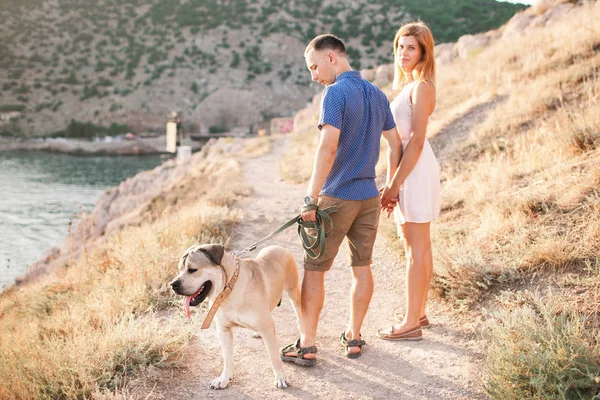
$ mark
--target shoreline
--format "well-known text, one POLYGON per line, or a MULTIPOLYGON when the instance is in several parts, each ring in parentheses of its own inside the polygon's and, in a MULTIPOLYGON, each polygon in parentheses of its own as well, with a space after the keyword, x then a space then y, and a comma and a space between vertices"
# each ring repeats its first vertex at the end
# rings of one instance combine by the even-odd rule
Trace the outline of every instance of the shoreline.
MULTIPOLYGON (((0 138, 0 151, 41 151, 79 155, 102 155, 106 156, 137 155, 166 154, 173 154, 166 152, 166 140, 165 135, 149 138, 123 139, 115 139, 111 141, 94 141, 75 139, 53 138, 20 139, 8 138, 0 138)), ((193 152, 198 151, 209 140, 203 141, 192 140, 186 136, 183 140, 183 145, 190 146, 193 152)))

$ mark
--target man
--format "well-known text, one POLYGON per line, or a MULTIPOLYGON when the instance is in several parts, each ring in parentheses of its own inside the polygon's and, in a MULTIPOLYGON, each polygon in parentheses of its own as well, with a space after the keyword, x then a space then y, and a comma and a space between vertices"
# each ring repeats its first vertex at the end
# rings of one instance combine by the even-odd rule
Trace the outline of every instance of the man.
POLYGON ((307 366, 316 364, 316 334, 319 317, 324 301, 324 275, 331 267, 343 239, 347 236, 353 282, 351 292, 350 320, 346 329, 340 337, 347 357, 356 358, 361 355, 362 344, 360 330, 373 293, 373 280, 371 270, 371 258, 377 229, 380 210, 380 197, 375 181, 375 166, 379 157, 381 132, 389 143, 389 160, 396 166, 400 158, 400 144, 387 98, 377 87, 362 78, 360 72, 352 70, 349 64, 344 44, 340 39, 330 34, 317 36, 307 47, 304 55, 312 80, 326 86, 322 96, 321 114, 318 126, 321 132, 311 177, 304 202, 302 217, 305 221, 316 221, 316 210, 337 205, 338 212, 331 214, 334 230, 327 240, 325 253, 316 259, 310 259, 305 253, 301 303, 301 337, 297 342, 282 349, 281 359, 307 366))

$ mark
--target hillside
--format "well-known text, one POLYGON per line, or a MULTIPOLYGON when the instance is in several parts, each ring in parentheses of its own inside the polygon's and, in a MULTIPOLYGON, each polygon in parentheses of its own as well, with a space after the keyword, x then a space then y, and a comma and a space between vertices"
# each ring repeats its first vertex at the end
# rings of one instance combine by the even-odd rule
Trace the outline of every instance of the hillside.
POLYGON ((174 110, 182 111, 186 132, 226 130, 250 125, 277 116, 288 116, 305 105, 319 89, 310 82, 302 57, 303 46, 316 34, 330 31, 347 40, 354 69, 369 68, 392 61, 390 45, 395 31, 402 22, 419 18, 431 24, 438 43, 455 41, 462 35, 497 28, 523 6, 489 0, 442 2, 430 0, 317 2, 313 1, 249 0, 147 0, 116 1, 112 0, 25 0, 0 3, 0 17, 3 21, 0 33, 0 81, 3 93, 0 112, 16 111, 11 120, 0 126, 3 135, 37 136, 64 129, 72 119, 107 126, 117 123, 117 131, 163 130, 167 114, 174 110))
MULTIPOLYGON (((432 246, 434 254, 433 294, 465 335, 483 340, 482 384, 490 397, 496 399, 600 399, 600 204, 600 3, 548 0, 518 14, 496 32, 480 36, 486 44, 472 47, 463 57, 439 66, 436 85, 437 105, 428 127, 428 137, 441 165, 442 203, 441 216, 432 225, 432 246)), ((296 116, 295 146, 283 158, 279 166, 286 179, 302 183, 308 176, 316 144, 318 109, 317 100, 296 116)), ((391 98, 396 94, 388 84, 382 87, 391 98)), ((388 223, 387 236, 394 238, 394 229, 388 223)), ((399 242, 397 252, 404 253, 399 242)))
MULTIPOLYGON (((342 356, 338 344, 350 282, 341 256, 329 276, 328 298, 319 338, 320 362, 316 370, 287 367, 294 386, 283 393, 271 387, 270 371, 263 344, 241 331, 236 337, 237 379, 227 391, 210 391, 205 383, 220 372, 219 347, 213 330, 199 332, 202 308, 191 321, 183 319, 180 301, 165 286, 174 273, 178 255, 193 242, 222 242, 237 250, 278 225, 280 219, 296 210, 305 187, 278 180, 274 163, 279 159, 281 176, 303 183, 314 152, 316 107, 307 108, 296 114, 295 132, 283 143, 282 137, 212 141, 187 164, 168 162, 104 193, 94 214, 76 226, 57 257, 45 261, 61 265, 53 273, 1 293, 0 303, 0 397, 14 399, 45 398, 264 398, 325 398, 506 399, 598 399, 600 392, 600 191, 600 2, 575 3, 553 0, 519 13, 492 35, 486 45, 440 67, 437 83, 437 106, 427 133, 442 166, 442 215, 432 226, 435 265, 431 307, 426 311, 434 324, 422 342, 405 344, 376 341, 370 334, 402 309, 404 255, 390 220, 382 219, 374 269, 378 285, 364 330, 368 345, 358 367, 342 356)), ((291 307, 285 302, 275 312, 282 345, 296 336, 291 307)), ((290 230, 273 240, 298 250, 294 233, 290 230)), ((389 85, 382 86, 391 98, 394 94, 389 85)))

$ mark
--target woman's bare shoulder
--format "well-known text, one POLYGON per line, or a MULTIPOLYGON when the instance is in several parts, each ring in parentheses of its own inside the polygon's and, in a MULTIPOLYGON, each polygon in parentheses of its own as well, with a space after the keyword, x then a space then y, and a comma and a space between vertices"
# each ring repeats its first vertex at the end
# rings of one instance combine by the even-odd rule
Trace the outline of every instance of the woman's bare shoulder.
POLYGON ((423 81, 417 81, 413 89, 413 92, 417 92, 418 94, 425 95, 435 95, 436 91, 435 87, 431 82, 423 81))
POLYGON ((436 100, 436 89, 434 85, 430 82, 422 81, 418 81, 412 90, 411 97, 411 102, 414 104, 420 104, 425 106, 429 110, 429 114, 431 114, 435 108, 436 100))

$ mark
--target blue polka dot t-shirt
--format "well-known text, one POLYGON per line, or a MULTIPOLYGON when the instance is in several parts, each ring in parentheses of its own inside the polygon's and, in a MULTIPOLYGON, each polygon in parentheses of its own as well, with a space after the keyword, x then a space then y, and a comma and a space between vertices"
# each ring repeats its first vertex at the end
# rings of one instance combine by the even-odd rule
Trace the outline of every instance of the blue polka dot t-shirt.
POLYGON ((349 200, 362 200, 371 198, 379 194, 375 181, 376 176, 375 169, 379 156, 381 132, 394 128, 395 124, 388 100, 383 92, 379 88, 362 78, 360 71, 348 71, 339 75, 334 83, 326 87, 322 96, 320 121, 318 126, 321 130, 324 124, 328 124, 341 130, 336 156, 331 170, 320 193, 334 197, 349 200))

